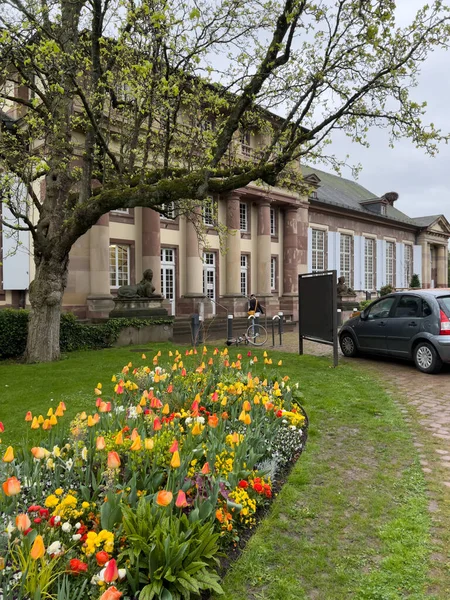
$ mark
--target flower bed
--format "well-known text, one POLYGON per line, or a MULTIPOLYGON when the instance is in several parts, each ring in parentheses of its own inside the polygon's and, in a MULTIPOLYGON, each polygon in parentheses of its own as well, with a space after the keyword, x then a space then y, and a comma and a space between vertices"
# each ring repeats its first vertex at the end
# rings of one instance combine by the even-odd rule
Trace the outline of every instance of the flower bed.
POLYGON ((266 355, 264 374, 258 377, 249 371, 257 360, 250 352, 244 363, 240 354, 233 363, 225 350, 208 353, 206 347, 200 356, 184 359, 199 366, 187 368, 180 353, 169 352, 171 363, 160 367, 160 355, 155 356, 149 368, 143 354, 141 366, 128 365, 112 378, 111 390, 106 392, 100 383, 95 387, 96 409, 92 414, 80 413, 70 424, 64 421, 64 403, 45 415, 25 415, 26 425, 42 434, 39 445, 6 448, 1 465, 2 492, 0 499, 4 533, 0 538, 0 586, 4 600, 55 598, 59 600, 130 598, 172 600, 197 597, 204 591, 221 591, 217 569, 219 551, 238 543, 240 535, 255 526, 258 510, 270 501, 276 475, 301 452, 305 437, 306 418, 299 404, 301 392, 279 373, 281 362, 275 367, 266 355))

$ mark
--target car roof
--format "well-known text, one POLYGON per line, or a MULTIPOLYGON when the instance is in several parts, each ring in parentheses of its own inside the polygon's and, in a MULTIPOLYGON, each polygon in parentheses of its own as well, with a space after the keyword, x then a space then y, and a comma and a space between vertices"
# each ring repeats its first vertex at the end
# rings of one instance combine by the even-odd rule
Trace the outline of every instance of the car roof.
POLYGON ((409 294, 415 295, 432 296, 436 297, 449 296, 450 294, 450 288, 431 288, 427 289, 413 289, 402 291, 393 292, 393 293, 388 295, 395 296, 409 294))

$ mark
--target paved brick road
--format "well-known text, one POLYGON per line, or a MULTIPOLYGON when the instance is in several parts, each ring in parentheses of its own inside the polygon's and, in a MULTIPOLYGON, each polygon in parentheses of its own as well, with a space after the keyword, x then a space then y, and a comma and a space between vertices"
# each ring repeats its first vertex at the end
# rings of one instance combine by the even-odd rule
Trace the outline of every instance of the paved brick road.
MULTIPOLYGON (((422 466, 425 473, 432 474, 434 463, 441 473, 435 473, 445 486, 450 488, 450 366, 445 366, 441 374, 435 375, 429 375, 419 372, 412 363, 385 359, 369 358, 345 359, 340 354, 340 359, 374 373, 381 383, 386 382, 386 387, 397 390, 409 405, 414 408, 420 423, 429 435, 427 441, 431 442, 431 446, 434 456, 425 456, 422 442, 416 441, 415 444, 419 450, 422 466), (439 467, 444 467, 443 475, 439 467)), ((332 356, 332 348, 325 345, 309 342, 304 343, 304 353, 320 356, 332 356)), ((298 352, 298 334, 294 332, 285 335, 282 350, 290 352, 298 352)), ((408 408, 404 408, 405 420, 410 420, 408 408)))

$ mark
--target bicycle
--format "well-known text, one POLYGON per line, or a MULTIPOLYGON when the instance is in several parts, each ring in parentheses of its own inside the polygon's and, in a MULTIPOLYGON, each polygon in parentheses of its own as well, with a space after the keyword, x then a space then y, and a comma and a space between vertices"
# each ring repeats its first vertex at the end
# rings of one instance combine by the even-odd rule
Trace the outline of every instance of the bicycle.
POLYGON ((253 323, 248 327, 245 333, 238 337, 230 339, 226 341, 227 346, 235 345, 238 346, 242 343, 246 345, 250 344, 256 346, 260 346, 264 345, 267 340, 267 330, 261 325, 257 323, 254 323, 254 316, 250 316, 249 319, 253 319, 253 323))

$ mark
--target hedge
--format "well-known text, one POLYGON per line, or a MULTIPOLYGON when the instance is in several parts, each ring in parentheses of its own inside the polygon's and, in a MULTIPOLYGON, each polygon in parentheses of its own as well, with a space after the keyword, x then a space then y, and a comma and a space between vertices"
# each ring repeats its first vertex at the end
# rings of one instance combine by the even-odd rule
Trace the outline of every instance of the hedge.
MULTIPOLYGON (((140 328, 151 325, 172 323, 172 319, 165 318, 146 320, 136 318, 132 319, 122 318, 111 319, 104 323, 98 324, 89 324, 80 322, 75 315, 68 313, 61 313, 60 348, 62 352, 67 352, 86 349, 99 349, 109 347, 117 340, 122 329, 128 327, 140 328)), ((0 359, 11 358, 21 356, 24 352, 26 347, 29 310, 1 309, 0 314, 0 359)))

